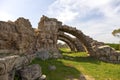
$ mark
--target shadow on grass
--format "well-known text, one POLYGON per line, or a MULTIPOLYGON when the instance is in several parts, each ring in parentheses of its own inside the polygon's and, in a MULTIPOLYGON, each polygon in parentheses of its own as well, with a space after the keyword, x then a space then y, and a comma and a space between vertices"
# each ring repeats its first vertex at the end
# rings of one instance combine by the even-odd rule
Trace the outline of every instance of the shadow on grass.
POLYGON ((32 63, 33 64, 39 64, 42 68, 43 75, 44 73, 47 77, 47 80, 71 80, 71 78, 74 78, 79 80, 79 79, 81 72, 79 71, 75 68, 71 66, 68 66, 64 64, 60 61, 57 59, 50 59, 43 61, 37 58, 38 59, 33 60, 32 63), (51 70, 50 71, 49 66, 52 65, 56 66, 56 70, 51 70))
MULTIPOLYGON (((81 57, 83 56, 78 56, 74 57, 66 55, 63 55, 63 58, 66 60, 68 60, 80 62, 84 62, 96 64, 100 64, 101 62, 101 61, 93 57, 87 56, 85 56, 81 57)), ((76 52, 76 54, 77 54, 77 53, 76 52)))
POLYGON ((100 64, 101 62, 101 61, 93 57, 89 56, 88 56, 86 52, 74 52, 70 51, 60 50, 63 55, 63 59, 68 60, 79 62, 83 62, 96 64, 100 64), (75 54, 73 55, 71 57, 71 54, 75 54), (70 54, 70 55, 69 56, 69 54, 70 54), (81 55, 78 55, 79 54, 81 55))

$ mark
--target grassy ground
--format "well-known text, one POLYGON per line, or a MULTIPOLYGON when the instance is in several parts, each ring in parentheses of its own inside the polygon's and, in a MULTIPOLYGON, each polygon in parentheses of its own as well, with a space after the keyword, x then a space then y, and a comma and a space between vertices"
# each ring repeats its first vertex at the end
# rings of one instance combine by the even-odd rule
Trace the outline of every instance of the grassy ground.
POLYGON ((43 68, 42 69, 43 74, 47 75, 47 80, 79 80, 80 74, 83 74, 93 78, 96 80, 120 80, 120 64, 116 64, 106 63, 95 59, 87 56, 88 55, 84 52, 75 53, 71 52, 69 54, 69 49, 62 49, 63 54, 63 58, 61 59, 50 59, 45 61, 39 60, 41 59, 36 59, 31 63, 35 64, 33 63, 41 64, 39 65, 43 68), (51 65, 55 65, 56 66, 56 70, 50 71, 52 70, 48 70, 50 69, 47 67, 51 65), (65 52, 66 50, 66 54, 65 52))

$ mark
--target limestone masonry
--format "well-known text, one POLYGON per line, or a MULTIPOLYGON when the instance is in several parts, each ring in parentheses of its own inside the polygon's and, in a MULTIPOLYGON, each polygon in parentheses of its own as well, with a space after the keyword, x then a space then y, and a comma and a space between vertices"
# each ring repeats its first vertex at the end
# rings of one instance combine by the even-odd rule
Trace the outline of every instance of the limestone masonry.
POLYGON ((57 45, 57 40, 61 40, 67 43, 73 52, 74 51, 85 51, 91 56, 104 61, 109 62, 116 63, 120 63, 120 52, 114 51, 116 50, 106 45, 102 42, 99 42, 93 39, 86 35, 81 31, 73 27, 66 25, 62 25, 62 22, 61 22, 54 18, 49 18, 45 16, 42 16, 39 23, 38 24, 38 29, 36 29, 32 28, 31 24, 28 19, 20 18, 13 22, 11 21, 6 22, 2 21, 0 21, 0 80, 14 80, 15 73, 18 72, 20 77, 21 77, 21 80, 37 80, 35 79, 43 80, 40 78, 42 75, 41 67, 40 66, 36 64, 32 65, 27 65, 30 64, 32 60, 36 57, 40 58, 43 60, 50 58, 60 58, 63 56, 62 55, 59 51, 57 45), (71 34, 77 38, 73 38, 66 34, 64 33, 68 33, 71 34))

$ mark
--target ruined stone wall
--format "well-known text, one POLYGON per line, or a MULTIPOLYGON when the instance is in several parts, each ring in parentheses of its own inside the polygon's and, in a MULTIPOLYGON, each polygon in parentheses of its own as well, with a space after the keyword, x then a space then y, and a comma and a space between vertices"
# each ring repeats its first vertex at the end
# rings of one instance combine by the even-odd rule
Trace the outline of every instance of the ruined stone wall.
POLYGON ((65 25, 64 26, 60 26, 59 30, 62 31, 69 33, 75 36, 77 36, 75 37, 79 39, 78 40, 82 43, 84 47, 88 52, 90 55, 91 56, 92 56, 101 60, 108 62, 116 63, 120 63, 120 52, 118 52, 114 49, 109 46, 107 46, 102 42, 98 42, 98 41, 91 38, 92 37, 87 36, 84 34, 79 30, 78 30, 75 28, 65 25))
POLYGON ((19 38, 20 36, 20 41, 19 39, 20 43, 19 41, 18 45, 19 43, 20 53, 34 53, 34 46, 36 45, 35 42, 35 34, 30 22, 29 21, 28 19, 20 18, 16 20, 15 23, 16 26, 18 31, 18 34, 20 34, 19 38))
MULTIPOLYGON (((10 54, 30 54, 34 53, 43 58, 47 57, 46 58, 46 59, 51 58, 56 58, 61 57, 61 55, 58 50, 57 46, 57 42, 59 33, 57 32, 61 31, 69 33, 75 36, 78 41, 74 41, 77 42, 73 44, 78 44, 78 42, 82 42, 81 43, 91 56, 95 57, 101 60, 108 61, 106 62, 120 63, 120 52, 116 52, 115 50, 108 46, 105 46, 105 44, 101 42, 99 42, 93 39, 88 36, 87 36, 81 31, 77 29, 66 25, 62 25, 62 23, 56 19, 54 18, 49 18, 45 16, 43 16, 40 21, 38 25, 38 29, 33 29, 28 19, 20 18, 15 21, 16 22, 10 22, 12 21, 6 22, 0 21, 0 58, 2 58, 7 55, 10 54)), ((78 46, 77 47, 78 49, 78 46)))
POLYGON ((52 57, 59 57, 60 55, 60 54, 57 48, 57 40, 58 36, 57 35, 58 31, 58 27, 62 25, 62 23, 58 21, 56 20, 58 19, 53 18, 49 18, 45 16, 43 16, 40 21, 38 25, 38 29, 40 34, 38 34, 37 45, 37 51, 41 51, 44 50, 50 52, 48 53, 52 53, 52 57))
POLYGON ((7 22, 2 22, 1 20, 0 25, 0 53, 8 53, 6 54, 10 53, 15 54, 20 54, 25 53, 23 54, 28 53, 33 53, 34 49, 33 51, 34 41, 35 43, 34 38, 35 40, 34 30, 33 30, 31 25, 29 21, 29 20, 22 18, 17 19, 15 22, 9 22, 11 21, 7 22))
POLYGON ((95 40, 88 36, 86 36, 87 43, 88 41, 91 45, 93 50, 94 50, 95 54, 93 55, 94 57, 99 59, 103 61, 114 63, 120 63, 120 52, 115 50, 115 49, 109 46, 104 44, 103 42, 98 42, 100 41, 95 40))

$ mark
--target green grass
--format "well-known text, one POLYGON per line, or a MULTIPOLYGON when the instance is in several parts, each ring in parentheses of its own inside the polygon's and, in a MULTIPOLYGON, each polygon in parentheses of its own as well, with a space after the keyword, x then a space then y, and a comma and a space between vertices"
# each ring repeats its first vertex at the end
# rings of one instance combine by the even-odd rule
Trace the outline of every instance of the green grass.
MULTIPOLYGON (((86 75, 91 76, 97 80, 120 80, 120 64, 118 64, 106 63, 98 60, 91 57, 88 57, 86 53, 84 52, 74 53, 69 52, 69 50, 66 52, 68 53, 63 53, 63 58, 59 59, 51 59, 43 61, 39 59, 37 59, 33 60, 32 64, 41 64, 39 65, 43 68, 42 69, 43 74, 47 75, 47 80, 70 80, 70 78, 75 78, 73 79, 79 80, 80 73, 81 74, 82 74, 86 75), (49 64, 50 65, 55 65, 57 69, 52 71, 48 69, 49 64)), ((67 49, 62 49, 62 52, 65 52, 67 49)))
POLYGON ((58 60, 54 59, 50 59, 45 61, 41 61, 40 59, 36 59, 32 62, 35 63, 41 64, 39 65, 43 68, 42 69, 43 74, 47 75, 47 80, 65 80, 65 78, 70 76, 79 77, 80 72, 73 67, 68 65, 66 65, 60 60, 62 59, 56 59, 58 60), (56 66, 56 70, 51 71, 51 69, 50 71, 48 67, 51 65, 55 65, 56 66))

